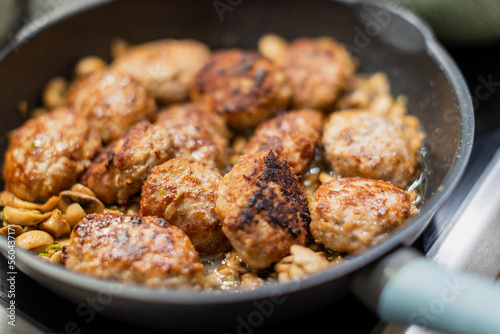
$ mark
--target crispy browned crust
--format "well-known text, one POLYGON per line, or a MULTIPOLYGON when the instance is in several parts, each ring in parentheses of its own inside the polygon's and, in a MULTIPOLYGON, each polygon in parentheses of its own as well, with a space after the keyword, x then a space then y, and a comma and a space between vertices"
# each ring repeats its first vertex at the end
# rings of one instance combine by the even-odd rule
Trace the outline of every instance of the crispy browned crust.
POLYGON ((91 160, 101 148, 101 140, 97 131, 89 127, 87 123, 70 110, 65 108, 60 108, 51 112, 29 120, 12 133, 8 150, 5 155, 5 161, 3 176, 6 183, 6 189, 23 200, 35 202, 44 202, 51 196, 56 195, 61 191, 69 188, 76 182, 83 171, 91 164, 91 160))
POLYGON ((322 130, 322 112, 310 109, 301 110, 288 112, 261 123, 256 129, 244 151, 246 154, 272 150, 284 158, 287 163, 294 169, 296 173, 302 173, 307 167, 314 155, 315 148, 320 138, 322 130))
POLYGON ((165 104, 180 102, 186 100, 189 95, 189 89, 192 83, 194 77, 210 56, 210 49, 204 44, 198 41, 187 39, 180 40, 168 39, 163 39, 142 44, 131 47, 122 55, 113 61, 110 68, 113 72, 129 74, 141 82, 149 91, 153 92, 154 96, 160 103, 165 104))
POLYGON ((382 241, 389 233, 404 223, 409 218, 417 214, 419 210, 412 204, 410 195, 404 191, 387 182, 379 180, 356 178, 335 179, 321 185, 309 203, 309 208, 311 215, 311 222, 310 229, 315 241, 337 252, 353 253, 375 245, 382 241))
POLYGON ((178 158, 183 158, 191 162, 198 162, 211 169, 221 171, 225 169, 229 163, 228 150, 229 132, 223 118, 215 113, 205 110, 202 106, 191 103, 171 105, 159 112, 156 123, 166 128, 171 134, 174 141, 175 150, 174 155, 178 158))
POLYGON ((289 46, 283 58, 279 63, 284 71, 292 89, 292 95, 291 102, 293 107, 297 109, 301 108, 326 109, 332 105, 342 91, 346 88, 347 80, 355 71, 355 64, 344 47, 334 40, 328 37, 316 38, 318 39, 305 38, 295 39, 289 46))
POLYGON ((231 249, 230 243, 222 232, 220 219, 215 211, 215 206, 219 185, 222 180, 222 176, 216 172, 208 169, 199 163, 191 163, 184 159, 175 158, 153 168, 142 188, 140 205, 142 214, 160 217, 165 219, 170 223, 180 228, 189 236, 195 247, 200 253, 209 254, 222 253, 231 249))
POLYGON ((130 198, 139 192, 150 171, 153 167, 166 161, 173 156, 173 142, 167 130, 158 125, 152 124, 147 121, 142 121, 131 128, 126 136, 111 143, 102 151, 81 178, 81 183, 90 188, 102 202, 108 205, 118 204, 125 205, 129 202, 130 198))
POLYGON ((150 92, 136 80, 127 74, 113 74, 108 71, 101 71, 88 76, 74 83, 69 89, 67 100, 67 104, 88 121, 91 126, 96 128, 99 132, 103 141, 107 143, 124 135, 133 125, 142 120, 147 120, 151 121, 155 120, 157 108, 154 98, 150 92))
POLYGON ((243 156, 230 172, 226 174, 220 187, 216 205, 216 211, 223 221, 222 226, 223 231, 230 241, 234 248, 245 262, 254 269, 264 269, 288 254, 290 246, 294 244, 305 245, 308 238, 308 227, 310 220, 307 204, 302 185, 293 171, 282 158, 272 151, 267 151, 243 156))
POLYGON ((273 63, 256 52, 233 49, 214 52, 209 60, 196 76, 191 94, 194 100, 200 100, 208 105, 210 109, 225 117, 232 128, 243 129, 254 126, 282 110, 287 106, 291 92, 286 82, 284 74, 273 63))
POLYGON ((70 244, 65 250, 65 265, 69 269, 102 278, 113 279, 127 283, 142 284, 153 287, 175 286, 180 287, 189 287, 203 284, 204 270, 198 254, 189 239, 182 230, 169 224, 165 220, 155 217, 145 217, 138 215, 123 215, 119 213, 108 212, 101 214, 92 214, 85 217, 74 228, 70 237, 70 244))
POLYGON ((381 116, 370 112, 356 110, 354 111, 342 111, 333 113, 324 127, 322 140, 327 158, 331 164, 335 173, 343 177, 354 176, 377 179, 388 181, 401 188, 405 188, 414 177, 418 169, 418 148, 411 144, 411 138, 406 138, 402 127, 381 116))

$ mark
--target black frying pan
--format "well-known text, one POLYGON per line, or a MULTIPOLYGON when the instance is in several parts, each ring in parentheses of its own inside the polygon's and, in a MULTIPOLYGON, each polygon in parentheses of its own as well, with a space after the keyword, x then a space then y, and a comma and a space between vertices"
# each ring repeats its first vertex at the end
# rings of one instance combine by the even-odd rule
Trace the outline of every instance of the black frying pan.
MULTIPOLYGON (((345 263, 298 282, 266 286, 253 291, 234 293, 211 293, 158 290, 128 286, 81 275, 38 260, 26 251, 16 250, 17 267, 55 292, 78 304, 88 296, 106 298, 105 314, 120 320, 158 328, 199 329, 238 328, 238 318, 261 323, 279 321, 317 309, 352 291, 378 310, 380 316, 386 319, 417 323, 437 328, 455 330, 447 317, 449 311, 458 312, 450 305, 433 320, 424 324, 418 312, 420 303, 425 306, 439 296, 439 288, 446 278, 430 273, 434 268, 406 248, 414 242, 425 228, 435 212, 453 190, 465 168, 472 146, 474 118, 471 100, 463 78, 454 63, 436 41, 428 27, 414 16, 401 8, 364 1, 287 1, 201 0, 179 1, 153 0, 140 1, 125 0, 121 1, 92 1, 68 10, 44 15, 20 32, 0 54, 0 85, 2 122, 0 128, 2 134, 22 124, 26 119, 16 112, 18 101, 26 100, 31 108, 39 105, 43 86, 53 76, 69 73, 78 59, 88 54, 109 58, 110 40, 121 36, 133 44, 161 38, 193 38, 206 43, 213 48, 238 47, 255 49, 258 38, 264 33, 273 32, 290 39, 299 37, 329 35, 340 41, 360 60, 362 72, 385 71, 388 75, 395 95, 403 94, 408 97, 410 113, 418 116, 427 132, 424 169, 425 183, 421 213, 394 233, 381 244, 361 254, 351 257, 345 263), (416 296, 398 283, 416 284, 402 274, 415 278, 421 276, 438 278, 434 291, 422 291, 416 296), (396 275, 386 276, 388 267, 396 275)), ((0 149, 5 152, 7 141, 1 135, 0 149)), ((1 242, 0 247, 4 253, 8 252, 7 243, 1 242)), ((470 286, 483 286, 480 279, 470 286)), ((464 311, 458 298, 455 306, 464 311)), ((482 322, 492 326, 500 324, 488 323, 487 317, 482 322)))

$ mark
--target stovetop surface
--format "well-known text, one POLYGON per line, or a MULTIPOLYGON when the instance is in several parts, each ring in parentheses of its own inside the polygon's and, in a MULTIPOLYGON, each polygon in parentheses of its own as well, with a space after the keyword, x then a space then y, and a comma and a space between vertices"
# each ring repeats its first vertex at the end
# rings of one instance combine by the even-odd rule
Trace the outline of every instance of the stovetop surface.
MULTIPOLYGON (((434 217, 429 227, 413 246, 425 253, 432 247, 456 210, 463 200, 487 164, 500 146, 500 62, 500 42, 486 47, 466 48, 460 49, 447 48, 463 73, 475 102, 476 128, 474 145, 470 161, 464 176, 451 197, 434 217), (490 83, 485 88, 485 81, 490 83)), ((76 305, 54 294, 21 272, 17 272, 16 281, 17 316, 25 315, 29 322, 43 332, 64 333, 68 331, 67 324, 73 322, 77 324, 77 333, 128 332, 166 333, 165 332, 118 322, 96 312, 95 317, 90 322, 88 316, 82 316, 78 314, 76 305)), ((352 296, 348 295, 326 307, 314 312, 283 323, 254 328, 252 333, 271 333, 304 329, 311 331, 322 331, 326 328, 332 331, 347 331, 353 333, 371 333, 379 321, 378 317, 352 296)), ((0 301, 6 300, 7 288, 5 278, 0 281, 0 301)), ((6 258, 0 255, 0 266, 3 277, 8 270, 6 258)), ((14 328, 5 328, 14 333, 26 333, 14 328)))

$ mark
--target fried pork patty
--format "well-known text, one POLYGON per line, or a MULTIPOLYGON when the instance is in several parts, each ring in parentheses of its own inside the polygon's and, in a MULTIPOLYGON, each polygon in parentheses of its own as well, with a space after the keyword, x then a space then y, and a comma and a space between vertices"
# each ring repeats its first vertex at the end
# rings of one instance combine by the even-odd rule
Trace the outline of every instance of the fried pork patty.
POLYGON ((28 120, 19 128, 12 133, 8 150, 5 155, 5 161, 3 176, 6 183, 6 189, 21 199, 33 202, 43 202, 62 191, 70 188, 90 164, 93 158, 101 148, 101 140, 98 132, 89 126, 84 120, 67 108, 58 108, 49 113, 28 120))
POLYGON ((353 74, 356 68, 355 63, 345 48, 333 39, 328 37, 312 38, 300 38, 288 43, 278 36, 270 35, 264 35, 259 43, 259 51, 274 61, 283 71, 292 89, 291 105, 294 109, 308 108, 324 110, 333 104, 339 95, 346 87, 348 78, 353 74))
POLYGON ((235 49, 214 52, 208 61, 195 77, 191 96, 195 100, 203 101, 212 110, 225 117, 231 127, 238 129, 243 129, 252 127, 282 110, 287 106, 291 92, 284 75, 271 61, 255 52, 235 49))
POLYGON ((145 217, 138 215, 124 215, 113 212, 88 215, 77 224, 71 233, 69 246, 64 249, 65 264, 68 269, 106 279, 114 279, 125 283, 142 284, 152 287, 190 287, 202 285, 204 278, 204 270, 198 254, 189 239, 182 230, 169 224, 165 220, 155 217, 145 217))
POLYGON ((189 95, 189 90, 194 77, 198 71, 204 64, 210 55, 210 50, 204 43, 189 39, 180 40, 168 39, 163 39, 134 46, 126 50, 124 54, 115 59, 111 65, 111 71, 118 73, 125 73, 131 75, 142 83, 148 90, 152 91, 155 97, 160 103, 165 104, 184 101, 189 95))
POLYGON ((130 198, 140 192, 141 188, 149 173, 153 167, 166 161, 173 157, 173 142, 168 131, 159 125, 152 124, 147 121, 142 121, 131 128, 126 136, 111 143, 102 151, 81 178, 81 183, 91 189, 102 202, 108 205, 118 204, 125 205, 129 202, 130 198))
POLYGON ((154 216, 166 219, 170 223, 180 228, 188 235, 198 252, 205 254, 221 253, 231 249, 230 243, 222 232, 220 219, 215 211, 215 206, 219 185, 222 180, 222 176, 198 163, 191 163, 184 159, 175 158, 153 168, 142 188, 140 207, 140 214, 154 216))
POLYGON ((191 103, 184 103, 170 106, 160 111, 156 123, 164 127, 171 133, 174 143, 174 156, 178 158, 183 158, 191 162, 198 162, 211 169, 222 171, 229 163, 227 154, 229 133, 223 118, 215 113, 205 110, 202 106, 191 103))
POLYGON ((379 180, 356 178, 342 178, 332 180, 321 185, 314 195, 309 203, 311 218, 310 231, 316 242, 323 244, 328 248, 338 252, 353 253, 377 244, 381 241, 392 231, 404 223, 409 218, 417 214, 419 210, 412 203, 409 194, 387 182, 379 180))
POLYGON ((147 120, 151 121, 155 120, 157 108, 154 98, 150 92, 135 79, 126 74, 115 74, 108 71, 99 71, 73 83, 69 89, 67 99, 67 104, 71 107, 87 121, 90 125, 98 130, 104 143, 107 143, 124 135, 133 125, 142 120, 147 120))
POLYGON ((344 177, 349 176, 357 176, 388 181, 399 187, 404 188, 415 176, 418 167, 417 150, 418 145, 414 145, 414 139, 406 137, 402 126, 374 113, 363 111, 355 110, 353 111, 342 111, 333 113, 325 125, 323 131, 322 141, 327 158, 336 174, 344 177))
POLYGON ((320 138, 322 129, 322 112, 315 110, 306 109, 302 110, 288 112, 261 123, 256 129, 244 151, 246 154, 272 150, 278 154, 293 168, 296 173, 301 173, 306 169, 314 155, 315 148, 320 138))
POLYGON ((222 229, 236 251, 245 263, 255 269, 265 269, 288 254, 291 244, 306 245, 308 238, 308 227, 310 219, 302 184, 283 158, 272 151, 267 151, 243 156, 240 160, 225 177, 220 186, 216 204, 216 212, 222 220, 222 229))

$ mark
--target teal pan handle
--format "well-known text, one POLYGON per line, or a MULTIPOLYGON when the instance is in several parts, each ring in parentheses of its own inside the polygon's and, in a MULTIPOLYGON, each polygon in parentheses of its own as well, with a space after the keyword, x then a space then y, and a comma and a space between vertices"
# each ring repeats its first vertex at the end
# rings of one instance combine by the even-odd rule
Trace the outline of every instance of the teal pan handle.
POLYGON ((493 280, 475 274, 446 269, 424 257, 418 256, 413 252, 403 248, 398 254, 390 256, 375 267, 358 275, 354 280, 353 291, 359 297, 373 307, 382 320, 408 324, 418 325, 448 333, 485 334, 500 334, 500 283, 493 280))

